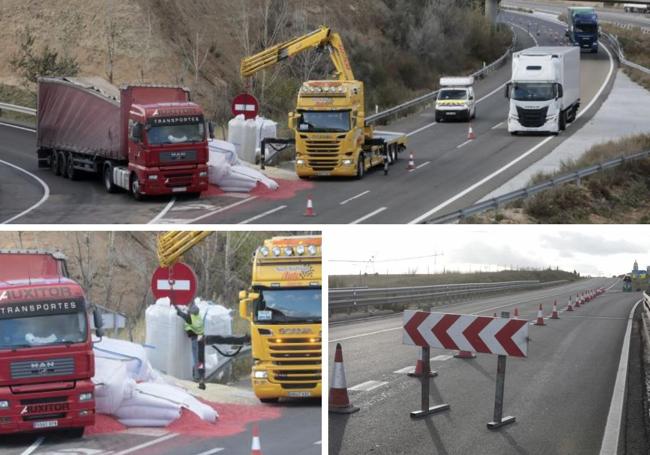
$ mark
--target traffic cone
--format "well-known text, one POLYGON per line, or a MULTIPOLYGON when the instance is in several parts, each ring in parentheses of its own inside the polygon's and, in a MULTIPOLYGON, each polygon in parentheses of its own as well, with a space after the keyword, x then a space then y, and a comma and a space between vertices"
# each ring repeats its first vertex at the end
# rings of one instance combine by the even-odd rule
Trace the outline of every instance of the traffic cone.
POLYGON ((513 318, 516 319, 520 318, 519 317, 519 312, 517 307, 515 307, 514 310, 514 314, 513 318))
POLYGON ((545 325, 544 320, 542 306, 540 303, 538 311, 537 319, 534 325, 540 326, 544 326, 545 325))
MULTIPOLYGON (((418 357, 414 371, 407 373, 408 376, 413 377, 422 377, 424 368, 423 362, 420 355, 418 357)), ((430 370, 428 376, 429 377, 433 377, 437 376, 437 373, 430 370)))
POLYGON ((415 165, 414 158, 412 150, 409 154, 409 159, 408 163, 407 170, 413 170, 415 169, 415 165))
POLYGON ((253 425, 252 438, 252 446, 251 451, 252 449, 251 455, 262 455, 262 454, 259 435, 259 427, 258 423, 253 425))
POLYGON ((559 319, 559 315, 557 307, 557 302, 555 301, 554 300, 552 312, 551 319, 559 319))
POLYGON ((312 217, 316 216, 313 207, 312 197, 313 196, 309 195, 307 201, 307 205, 306 210, 304 214, 304 216, 308 217, 312 217))
POLYGON ((476 137, 472 127, 471 122, 469 124, 468 130, 468 134, 467 138, 468 140, 472 140, 476 139, 476 137))
POLYGON ((342 353, 342 349, 340 343, 337 343, 334 362, 334 369, 329 394, 329 413, 350 414, 360 410, 359 408, 351 405, 348 395, 342 353))
POLYGON ((579 308, 581 306, 580 299, 580 297, 578 293, 576 296, 575 308, 579 308))
POLYGON ((569 296, 568 303, 566 311, 572 312, 573 310, 574 312, 573 308, 571 296, 570 298, 569 296))

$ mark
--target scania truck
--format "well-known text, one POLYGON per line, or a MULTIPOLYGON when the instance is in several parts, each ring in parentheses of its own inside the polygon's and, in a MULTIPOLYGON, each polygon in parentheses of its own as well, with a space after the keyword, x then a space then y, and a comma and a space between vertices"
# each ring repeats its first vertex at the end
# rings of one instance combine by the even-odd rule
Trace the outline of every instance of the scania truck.
MULTIPOLYGON (((64 430, 76 437, 81 437, 86 426, 93 425, 95 420, 94 386, 91 379, 94 375, 94 360, 86 297, 81 286, 69 278, 64 255, 34 250, 0 250, 0 434, 64 430)), ((95 327, 100 327, 99 315, 95 314, 95 327)), ((101 327, 96 333, 101 337, 101 327)))
POLYGON ((121 188, 131 192, 136 200, 146 196, 188 193, 197 195, 208 188, 208 141, 203 111, 199 105, 191 102, 189 90, 181 87, 154 85, 129 85, 118 89, 100 78, 40 78, 38 87, 37 140, 39 167, 50 167, 55 174, 74 180, 83 172, 100 174, 107 192, 112 193, 121 188))
POLYGON ((508 119, 508 132, 514 135, 518 133, 535 133, 544 132, 556 134, 565 129, 568 123, 575 121, 580 104, 580 53, 577 47, 534 47, 513 54, 512 63, 512 79, 506 86, 505 94, 510 100, 508 119))
POLYGON ((584 50, 594 53, 598 52, 599 27, 598 18, 596 11, 593 7, 568 7, 567 14, 568 27, 566 34, 572 44, 584 50))
POLYGON ((253 363, 251 378, 254 392, 262 402, 274 402, 285 397, 309 398, 321 396, 322 358, 322 336, 321 321, 322 315, 321 236, 298 236, 294 237, 276 237, 267 240, 257 250, 253 260, 252 283, 250 289, 240 292, 240 316, 250 322, 253 363))

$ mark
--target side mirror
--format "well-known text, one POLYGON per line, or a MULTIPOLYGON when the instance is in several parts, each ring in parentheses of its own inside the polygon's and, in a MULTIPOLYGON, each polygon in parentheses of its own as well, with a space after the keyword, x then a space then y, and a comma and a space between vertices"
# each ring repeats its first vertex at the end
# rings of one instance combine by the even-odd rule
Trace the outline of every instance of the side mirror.
POLYGON ((297 120, 298 116, 294 112, 290 112, 288 115, 288 128, 295 131, 297 128, 297 120))
POLYGON ((563 97, 563 86, 560 84, 558 84, 557 87, 557 97, 558 99, 563 97))
POLYGON ((100 338, 104 336, 102 315, 98 309, 94 309, 93 314, 93 320, 95 328, 96 336, 100 338))
POLYGON ((215 137, 215 133, 214 135, 215 130, 214 123, 211 121, 208 122, 208 127, 209 137, 210 139, 214 139, 215 137))
POLYGON ((510 97, 511 83, 507 83, 505 87, 505 91, 504 96, 509 99, 510 97))

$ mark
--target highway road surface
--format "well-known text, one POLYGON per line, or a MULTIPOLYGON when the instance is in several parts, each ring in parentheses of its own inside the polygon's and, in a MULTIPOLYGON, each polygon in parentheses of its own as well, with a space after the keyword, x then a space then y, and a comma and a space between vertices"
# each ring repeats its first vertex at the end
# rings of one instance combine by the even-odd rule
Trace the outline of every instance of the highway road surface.
MULTIPOLYGON (((596 55, 582 54, 581 117, 558 137, 539 136, 513 137, 508 134, 504 122, 507 115, 508 102, 503 95, 504 85, 510 78, 510 62, 475 84, 478 101, 477 117, 472 126, 478 138, 467 141, 467 123, 435 123, 431 108, 380 128, 405 132, 409 137, 409 151, 414 152, 416 169, 408 172, 406 155, 392 167, 387 177, 381 171, 371 172, 362 180, 339 179, 283 182, 282 190, 276 193, 247 195, 221 194, 204 195, 198 200, 161 198, 139 203, 132 201, 127 194, 107 195, 98 180, 71 182, 36 168, 34 131, 0 124, 0 177, 11 185, 0 189, 0 222, 43 223, 144 223, 152 221, 164 223, 264 223, 273 224, 296 223, 403 223, 420 222, 433 215, 440 215, 466 206, 478 200, 545 155, 591 118, 607 95, 615 74, 613 60, 605 49, 596 55), (303 216, 309 194, 313 199, 316 217, 308 218, 303 216)), ((499 20, 514 25, 519 49, 538 45, 560 45, 564 43, 564 26, 542 18, 502 11, 499 20)))
POLYGON ((99 424, 80 440, 71 439, 59 434, 8 436, 3 435, 0 439, 0 454, 5 455, 149 455, 241 455, 250 453, 252 437, 252 422, 259 423, 261 446, 265 455, 297 453, 311 455, 321 455, 321 399, 315 400, 285 402, 275 405, 234 406, 228 405, 217 406, 220 416, 213 429, 203 426, 189 425, 172 429, 134 428, 123 431, 108 432, 105 423, 99 424))
POLYGON ((431 381, 431 405, 448 402, 451 410, 419 420, 410 419, 409 412, 420 407, 420 381, 405 374, 414 364, 419 351, 416 347, 402 345, 401 315, 333 325, 329 331, 330 358, 337 342, 342 344, 345 369, 351 402, 361 410, 351 415, 329 414, 329 454, 573 454, 599 454, 617 378, 622 348, 631 310, 640 298, 640 293, 621 293, 621 282, 602 278, 579 281, 558 287, 436 308, 440 312, 491 315, 495 312, 520 310, 520 318, 534 321, 539 303, 543 303, 545 316, 550 316, 552 301, 557 300, 560 309, 565 308, 568 297, 588 288, 611 287, 607 292, 573 312, 562 312, 559 320, 546 320, 546 327, 529 326, 529 345, 527 359, 508 358, 506 368, 504 414, 517 417, 515 423, 493 431, 486 428, 493 415, 497 356, 482 354, 471 360, 453 358, 450 351, 431 349, 432 368, 440 374, 431 381))

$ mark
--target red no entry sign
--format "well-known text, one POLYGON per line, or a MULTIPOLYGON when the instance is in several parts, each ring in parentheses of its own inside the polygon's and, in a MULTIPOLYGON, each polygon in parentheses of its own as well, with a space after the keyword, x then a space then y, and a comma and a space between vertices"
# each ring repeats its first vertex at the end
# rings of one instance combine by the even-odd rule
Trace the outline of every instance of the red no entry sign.
POLYGON ((186 264, 182 263, 177 263, 170 267, 159 267, 154 273, 152 277, 151 287, 154 298, 159 299, 165 297, 170 298, 172 304, 177 305, 187 305, 191 303, 196 293, 197 287, 197 278, 192 268, 186 264))
POLYGON ((245 93, 235 96, 232 105, 232 112, 233 116, 236 116, 242 114, 244 115, 245 119, 255 119, 259 111, 259 104, 256 98, 252 95, 245 93))
POLYGON ((520 357, 527 357, 528 324, 525 320, 454 314, 434 313, 406 310, 403 317, 404 328, 403 337, 403 343, 422 347, 427 346, 437 348, 520 357))

